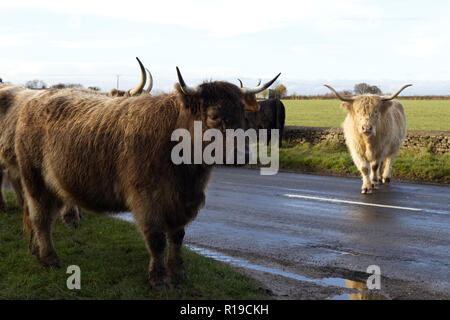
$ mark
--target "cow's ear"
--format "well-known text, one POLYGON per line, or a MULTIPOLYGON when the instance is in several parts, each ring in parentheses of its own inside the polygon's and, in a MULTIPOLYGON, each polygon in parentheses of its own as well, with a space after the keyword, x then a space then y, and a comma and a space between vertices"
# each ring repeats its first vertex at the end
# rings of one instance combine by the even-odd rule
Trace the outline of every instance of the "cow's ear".
POLYGON ((345 101, 341 103, 341 108, 348 113, 350 113, 352 109, 353 102, 345 101))
POLYGON ((178 100, 185 108, 192 109, 190 110, 196 112, 200 110, 200 105, 202 101, 202 100, 198 91, 194 94, 186 94, 181 88, 180 84, 176 83, 174 87, 175 87, 176 93, 177 91, 178 100))
POLYGON ((381 103, 380 112, 383 113, 387 111, 393 104, 393 101, 389 100, 387 101, 382 101, 381 103))

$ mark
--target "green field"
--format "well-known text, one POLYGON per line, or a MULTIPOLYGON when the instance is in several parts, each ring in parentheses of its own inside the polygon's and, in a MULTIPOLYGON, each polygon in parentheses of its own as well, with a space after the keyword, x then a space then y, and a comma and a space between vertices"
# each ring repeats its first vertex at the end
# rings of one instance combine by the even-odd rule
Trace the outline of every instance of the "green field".
POLYGON ((20 210, 14 206, 13 192, 5 191, 9 207, 8 212, 0 212, 0 300, 9 299, 227 299, 266 299, 267 297, 252 280, 234 270, 229 266, 204 257, 184 248, 183 253, 189 279, 177 287, 161 291, 149 290, 148 279, 148 269, 149 255, 141 236, 133 224, 115 219, 105 214, 85 213, 80 230, 69 230, 64 227, 59 218, 55 225, 53 236, 56 249, 62 263, 62 268, 55 270, 45 268, 37 262, 36 258, 27 252, 27 243, 22 233, 22 216, 20 210), (81 290, 69 290, 66 285, 67 279, 70 275, 66 272, 68 265, 78 265, 81 270, 81 290))
MULTIPOLYGON (((326 142, 313 145, 308 143, 300 144, 291 144, 287 142, 280 150, 280 168, 299 170, 309 172, 316 172, 359 176, 360 174, 353 162, 351 157, 345 145, 341 144, 326 143, 326 142)), ((402 149, 393 164, 393 179, 404 179, 418 181, 425 181, 450 184, 450 155, 440 154, 434 154, 425 149, 412 151, 406 149, 402 149)))
MULTIPOLYGON (((336 100, 282 100, 286 108, 286 125, 326 127, 340 127, 344 119, 346 114, 340 107, 340 101, 336 100)), ((400 100, 405 108, 407 119, 407 130, 450 130, 450 100, 400 100)))

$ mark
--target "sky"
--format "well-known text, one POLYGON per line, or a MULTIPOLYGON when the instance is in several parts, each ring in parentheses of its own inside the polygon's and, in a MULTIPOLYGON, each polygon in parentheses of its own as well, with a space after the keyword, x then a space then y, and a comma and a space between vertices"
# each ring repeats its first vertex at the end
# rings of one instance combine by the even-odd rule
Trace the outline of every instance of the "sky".
POLYGON ((330 84, 338 90, 352 89, 355 83, 364 82, 379 86, 385 94, 395 91, 404 84, 411 83, 415 85, 404 91, 404 95, 425 94, 450 94, 450 1, 383 0, 375 1, 354 0, 274 1, 233 0, 135 1, 107 1, 15 0, 0 2, 0 78, 11 83, 22 84, 29 80, 40 79, 51 85, 58 83, 80 83, 86 87, 96 86, 107 92, 116 86, 118 77, 120 89, 130 89, 137 85, 140 75, 136 55, 151 70, 154 81, 154 92, 171 91, 177 80, 175 67, 179 66, 188 85, 195 86, 206 80, 224 80, 237 84, 237 78, 243 79, 244 85, 254 86, 259 79, 269 80, 281 71, 279 82, 286 86, 289 94, 321 94, 329 92, 322 84, 330 84))

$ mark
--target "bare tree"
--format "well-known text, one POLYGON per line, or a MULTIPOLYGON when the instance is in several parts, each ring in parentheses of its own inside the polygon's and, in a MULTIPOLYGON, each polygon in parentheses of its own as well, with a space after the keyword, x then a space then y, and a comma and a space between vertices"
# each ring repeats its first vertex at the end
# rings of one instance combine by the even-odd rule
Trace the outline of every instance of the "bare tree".
POLYGON ((34 80, 28 81, 25 83, 25 87, 31 89, 45 89, 47 88, 47 84, 44 81, 36 79, 34 80))
POLYGON ((276 98, 280 99, 285 97, 287 93, 287 89, 283 84, 279 84, 278 87, 277 85, 273 91, 273 97, 276 98))
POLYGON ((378 87, 374 85, 372 86, 366 83, 359 83, 354 86, 354 90, 355 94, 361 95, 362 94, 368 94, 366 93, 373 94, 378 94, 378 95, 382 94, 382 92, 378 87))
POLYGON ((67 83, 57 83, 59 84, 52 85, 51 88, 59 89, 70 88, 82 88, 84 87, 80 84, 67 83))

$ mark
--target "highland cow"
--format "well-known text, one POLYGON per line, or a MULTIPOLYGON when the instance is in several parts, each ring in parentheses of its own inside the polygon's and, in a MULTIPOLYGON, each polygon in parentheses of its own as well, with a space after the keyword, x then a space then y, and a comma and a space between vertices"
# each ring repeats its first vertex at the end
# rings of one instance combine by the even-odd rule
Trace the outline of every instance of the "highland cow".
MULTIPOLYGON (((30 90, 19 86, 11 85, 5 85, 0 88, 0 125, 2 129, 0 132, 0 167, 4 167, 5 171, 1 171, 0 180, 0 188, 3 176, 7 177, 15 193, 17 205, 22 209, 24 203, 22 186, 21 184, 18 165, 15 150, 15 142, 16 126, 19 112, 24 105, 29 101, 33 99, 38 99, 43 94, 60 90, 61 89, 41 90, 30 90)), ((64 223, 68 228, 75 228, 79 227, 80 221, 80 211, 75 207, 63 205, 61 212, 61 216, 64 223)), ((4 209, 6 209, 5 201, 0 201, 3 202, 4 209)), ((70 89, 73 90, 81 90, 79 89, 70 89)))
MULTIPOLYGON (((20 102, 17 106, 13 104, 15 93, 25 88, 17 86, 9 85, 0 87, 0 124, 2 128, 0 132, 0 211, 6 210, 6 205, 1 191, 2 181, 5 176, 8 176, 15 193, 17 205, 21 208, 23 207, 23 198, 21 185, 14 150, 14 143, 15 131, 19 106, 24 105, 20 102), (1 167, 2 162, 8 170, 4 172, 1 167)), ((149 85, 143 90, 146 80, 144 68, 140 60, 136 57, 141 69, 141 73, 142 77, 141 82, 135 89, 127 91, 116 91, 112 94, 113 90, 107 95, 111 96, 133 96, 145 92, 149 95, 153 85, 153 79, 150 71, 146 68, 149 78, 149 85)), ((78 228, 80 224, 80 220, 81 212, 76 208, 65 207, 61 214, 64 224, 69 228, 78 228)), ((105 93, 87 89, 77 88, 72 89, 89 94, 106 95, 105 93)))
POLYGON ((268 137, 267 142, 271 141, 270 129, 279 129, 279 147, 283 146, 282 145, 282 138, 284 133, 285 121, 285 108, 281 100, 277 99, 268 99, 270 100, 259 101, 259 109, 255 112, 246 112, 245 119, 246 117, 246 125, 248 128, 261 129, 268 129, 268 137))
MULTIPOLYGON (((204 129, 216 128, 222 131, 243 127, 245 103, 243 91, 250 93, 264 90, 272 84, 274 80, 256 88, 243 90, 228 82, 206 82, 195 88, 187 87, 177 67, 179 83, 175 87, 174 93, 153 96, 143 95, 127 98, 114 98, 92 95, 67 89, 63 90, 41 92, 39 97, 25 100, 18 119, 15 147, 26 201, 24 208, 24 226, 30 237, 30 250, 45 266, 58 267, 60 262, 52 243, 51 228, 55 215, 63 203, 92 210, 113 212, 130 210, 151 254, 149 269, 150 285, 157 287, 166 286, 169 274, 174 279, 183 278, 185 274, 181 251, 185 225, 194 219, 205 200, 205 191, 212 167, 206 164, 192 165, 185 164, 175 165, 171 160, 171 150, 177 142, 171 141, 171 133, 178 128, 185 128, 193 134, 194 121, 201 121, 204 129), (167 272, 163 257, 167 239, 169 243, 167 272)), ((257 108, 253 105, 246 108, 257 108)))
POLYGON ((347 116, 343 124, 343 129, 346 143, 356 166, 361 173, 363 182, 361 192, 364 194, 370 193, 381 183, 389 183, 392 176, 392 164, 406 136, 406 117, 402 104, 394 99, 403 90, 411 84, 404 86, 395 93, 388 97, 369 94, 362 95, 351 98, 343 97, 331 87, 325 84, 342 102, 341 107, 347 112, 347 116))
MULTIPOLYGON (((261 129, 268 129, 267 133, 268 137, 267 142, 268 144, 271 140, 271 129, 279 129, 279 147, 283 146, 282 145, 282 138, 284 133, 285 121, 285 108, 281 100, 277 99, 269 99, 269 100, 258 101, 258 110, 246 111, 245 116, 246 128, 261 129)), ((243 88, 242 80, 238 79, 241 88, 243 88)), ((254 94, 253 98, 256 102, 256 97, 254 94)), ((260 86, 260 80, 258 84, 260 86)))

